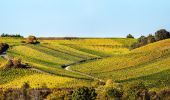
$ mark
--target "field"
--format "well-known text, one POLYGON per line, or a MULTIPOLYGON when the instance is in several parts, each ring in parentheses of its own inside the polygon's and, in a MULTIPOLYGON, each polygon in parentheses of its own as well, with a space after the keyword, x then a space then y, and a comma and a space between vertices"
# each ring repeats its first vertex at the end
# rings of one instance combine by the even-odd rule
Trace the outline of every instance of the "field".
MULTIPOLYGON (((1 67, 0 75, 1 79, 0 83, 0 87, 7 88, 17 88, 21 87, 24 82, 29 82, 32 88, 39 88, 45 86, 52 88, 58 88, 84 86, 90 86, 94 82, 99 80, 108 81, 106 80, 111 79, 118 83, 127 84, 136 81, 144 81, 148 87, 152 89, 165 88, 170 87, 169 75, 170 75, 170 39, 164 40, 157 42, 135 49, 131 50, 130 45, 137 41, 136 39, 116 38, 88 38, 66 39, 40 39, 40 44, 32 45, 34 44, 26 44, 22 42, 26 39, 22 38, 1 38, 0 41, 7 43, 11 46, 10 47, 7 52, 7 56, 21 58, 23 64, 28 64, 32 68, 24 69, 16 69, 4 70, 3 71, 1 67), (69 69, 64 69, 64 67, 68 67, 69 65, 69 69)), ((0 66, 2 66, 7 60, 1 57, 0 60, 0 66)))

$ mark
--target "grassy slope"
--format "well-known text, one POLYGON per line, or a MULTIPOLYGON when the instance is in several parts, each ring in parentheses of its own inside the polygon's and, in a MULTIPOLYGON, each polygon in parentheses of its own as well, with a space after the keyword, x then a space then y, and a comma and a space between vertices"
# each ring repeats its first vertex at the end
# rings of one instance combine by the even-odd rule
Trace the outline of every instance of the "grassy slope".
MULTIPOLYGON (((9 55, 22 58, 23 62, 28 63, 33 66, 39 69, 56 75, 61 78, 60 76, 66 76, 62 78, 64 78, 68 77, 73 78, 86 79, 88 78, 77 74, 66 71, 61 68, 61 65, 66 64, 72 63, 83 59, 87 59, 97 57, 102 55, 103 57, 108 56, 112 51, 114 56, 114 54, 123 54, 129 52, 129 50, 122 45, 124 45, 122 41, 126 41, 126 39, 122 40, 121 39, 121 43, 117 42, 119 39, 113 40, 115 39, 94 39, 66 40, 53 40, 41 41, 41 45, 27 45, 20 43, 23 39, 11 38, 3 38, 3 43, 4 41, 6 42, 13 46, 12 49, 10 49, 8 53, 9 55), (74 46, 79 46, 78 48, 67 46, 70 45, 70 44, 74 46), (117 53, 117 51, 119 51, 122 50, 121 53, 117 53), (86 49, 84 50, 80 50, 81 47, 81 49, 86 49), (13 41, 14 39, 14 42, 10 42, 13 41)), ((87 81, 80 80, 74 79, 75 80, 68 83, 70 87, 71 86, 86 85, 90 83, 87 81)), ((18 80, 22 83, 26 81, 26 80, 30 81, 32 80, 28 77, 33 77, 31 76, 26 76, 18 74, 17 79, 18 80), (20 80, 20 78, 24 78, 24 80, 20 80)), ((8 87, 15 83, 16 87, 21 85, 16 85, 18 81, 14 80, 9 80, 9 81, 12 81, 7 85, 2 85, 6 87, 8 87)), ((48 86, 51 87, 56 86, 55 84, 48 86)), ((33 87, 35 87, 37 83, 33 84, 32 83, 33 87)), ((7 81, 8 77, 7 75, 7 81)), ((48 82, 47 85, 49 85, 48 82)))
POLYGON ((170 39, 161 41, 133 50, 128 54, 117 56, 112 57, 104 59, 94 62, 90 62, 88 63, 75 66, 72 67, 74 70, 86 72, 86 73, 91 74, 97 77, 99 77, 105 79, 111 78, 116 81, 123 82, 130 82, 136 80, 142 79, 146 81, 149 86, 152 87, 152 85, 158 81, 166 81, 166 83, 164 85, 168 84, 167 80, 169 79, 169 74, 170 64, 169 59, 170 61, 170 39), (158 80, 153 80, 157 78, 158 76, 158 80), (165 71, 166 73, 161 73, 165 71))

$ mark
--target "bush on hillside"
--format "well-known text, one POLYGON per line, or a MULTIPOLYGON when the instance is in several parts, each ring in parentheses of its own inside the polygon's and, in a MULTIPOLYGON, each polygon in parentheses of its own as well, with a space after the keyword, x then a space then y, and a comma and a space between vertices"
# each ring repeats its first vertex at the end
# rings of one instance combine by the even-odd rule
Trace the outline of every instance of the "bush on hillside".
POLYGON ((71 93, 68 91, 58 91, 54 92, 50 94, 47 96, 47 100, 69 100, 70 99, 69 96, 71 93))
POLYGON ((147 41, 147 37, 143 36, 142 35, 139 39, 138 37, 138 43, 143 46, 144 45, 146 45, 148 40, 147 41))
POLYGON ((19 99, 21 95, 22 94, 18 91, 16 91, 12 89, 8 89, 4 91, 3 90, 3 94, 1 99, 0 100, 19 100, 19 99), (2 99, 3 98, 5 99, 2 99))
POLYGON ((23 68, 24 67, 21 63, 21 59, 17 58, 12 58, 14 59, 8 59, 8 60, 4 66, 3 69, 16 68, 23 68))
POLYGON ((147 38, 147 42, 148 44, 151 43, 156 42, 156 41, 155 37, 151 34, 149 34, 147 38))
POLYGON ((149 97, 149 92, 144 84, 145 83, 139 82, 134 82, 136 83, 132 83, 130 84, 125 87, 124 86, 124 90, 123 99, 134 100, 149 100, 150 96, 149 97))
POLYGON ((107 97, 114 99, 121 99, 123 94, 124 93, 120 90, 115 88, 108 88, 106 91, 107 97))
POLYGON ((129 34, 125 37, 128 38, 133 38, 135 37, 130 34, 129 34))
POLYGON ((131 47, 132 49, 140 47, 148 44, 148 38, 144 36, 140 36, 142 37, 138 38, 137 43, 132 44, 131 47))
POLYGON ((97 95, 94 88, 82 87, 81 88, 75 89, 72 94, 72 100, 95 100, 97 95))
POLYGON ((9 45, 5 43, 0 43, 0 53, 2 53, 6 51, 9 47, 9 45))
POLYGON ((21 60, 20 58, 14 58, 12 61, 14 68, 21 68, 22 67, 21 60))
POLYGON ((165 89, 160 91, 156 94, 160 97, 158 98, 161 98, 161 100, 170 100, 170 89, 165 89))
MULTIPOLYGON (((160 98, 156 92, 155 91, 151 91, 149 92, 150 98, 150 100, 160 100, 160 98)), ((162 99, 163 99, 163 98, 162 97, 162 99)))
POLYGON ((31 44, 35 44, 39 43, 36 37, 34 36, 29 36, 26 41, 27 43, 31 44))
POLYGON ((29 93, 30 87, 31 86, 27 83, 24 83, 22 87, 21 88, 23 96, 23 100, 30 100, 31 98, 30 91, 29 93))
POLYGON ((108 79, 106 82, 105 86, 108 87, 112 86, 113 84, 113 80, 112 79, 108 79))

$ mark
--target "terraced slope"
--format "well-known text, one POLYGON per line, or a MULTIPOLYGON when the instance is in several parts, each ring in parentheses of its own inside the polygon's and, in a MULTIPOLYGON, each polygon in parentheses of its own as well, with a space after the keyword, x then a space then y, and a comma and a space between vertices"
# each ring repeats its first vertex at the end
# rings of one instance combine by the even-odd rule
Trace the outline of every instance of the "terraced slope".
POLYGON ((26 82, 28 82, 30 84, 31 88, 40 88, 44 87, 53 88, 64 88, 69 87, 69 88, 73 87, 82 86, 88 86, 90 83, 90 81, 78 79, 66 77, 59 76, 48 74, 38 72, 34 70, 28 69, 12 69, 8 70, 0 70, 0 88, 19 88, 26 82))
MULTIPOLYGON (((170 78, 168 75, 169 75, 170 63, 170 39, 165 40, 161 41, 160 41, 131 51, 129 54, 120 55, 116 55, 112 57, 104 59, 98 61, 92 62, 87 63, 74 66, 70 67, 74 70, 82 72, 93 75, 94 76, 105 79, 111 78, 114 80, 118 82, 130 82, 133 80, 138 80, 138 78, 145 80, 144 78, 148 79, 147 82, 150 86, 153 85, 154 82, 159 81, 165 81, 164 79, 166 79, 166 81, 170 78), (160 76, 162 72, 166 72, 167 76, 163 76, 166 78, 159 78, 162 76, 160 76), (153 80, 150 78, 148 77, 159 77, 158 80, 153 80)), ((168 83, 167 81, 166 85, 168 83)))
POLYGON ((0 85, 5 84, 12 81, 16 79, 19 79, 23 77, 24 76, 30 75, 38 72, 27 69, 14 69, 6 70, 0 69, 0 77, 1 81, 0 79, 0 85))
POLYGON ((14 80, 9 82, 9 83, 1 85, 1 87, 5 88, 9 88, 11 87, 16 88, 20 88, 25 82, 29 82, 30 86, 33 88, 39 88, 43 87, 43 85, 48 87, 49 88, 57 88, 62 87, 62 85, 67 83, 68 82, 73 81, 73 79, 71 78, 63 77, 59 76, 55 76, 44 74, 37 74, 39 73, 35 74, 35 73, 31 75, 26 75, 21 78, 14 79, 14 80))
POLYGON ((84 52, 95 55, 102 57, 106 57, 111 56, 117 54, 121 54, 128 53, 129 51, 129 49, 127 47, 136 41, 135 39, 128 39, 127 38, 127 42, 123 42, 126 41, 126 39, 107 39, 103 38, 99 39, 99 38, 97 39, 94 38, 90 39, 81 39, 65 40, 53 40, 49 41, 49 40, 42 41, 49 44, 58 44, 63 45, 68 48, 68 47, 74 49, 75 51, 75 49, 79 51, 84 52))
POLYGON ((28 63, 28 64, 33 66, 33 67, 46 72, 57 75, 70 77, 81 78, 85 78, 86 80, 86 77, 73 73, 70 72, 65 70, 60 66, 62 65, 72 63, 73 61, 66 59, 63 58, 63 56, 57 56, 57 51, 56 54, 52 55, 52 53, 55 51, 47 49, 48 50, 49 50, 46 54, 45 52, 46 48, 45 48, 42 50, 41 51, 42 47, 40 46, 32 46, 28 45, 24 46, 20 45, 22 46, 16 46, 12 48, 12 49, 8 51, 8 55, 21 58, 24 63, 28 63))
MULTIPOLYGON (((23 63, 27 63, 38 70, 31 70, 31 68, 29 73, 29 69, 25 74, 16 74, 21 72, 19 71, 12 71, 16 77, 10 77, 10 73, 7 77, 7 81, 5 81, 5 78, 2 80, 2 84, 0 84, 0 87, 15 87, 15 88, 19 87, 25 82, 30 82, 31 86, 34 87, 40 87, 45 83, 47 86, 52 88, 57 87, 73 87, 85 85, 90 85, 91 79, 92 78, 87 77, 87 76, 68 71, 62 68, 61 66, 64 65, 75 63, 80 61, 95 58, 113 56, 117 56, 121 55, 122 56, 130 52, 129 50, 122 41, 120 42, 118 40, 110 39, 85 39, 63 40, 40 40, 41 44, 35 45, 23 44, 21 43, 21 39, 15 40, 17 39, 13 39, 16 41, 14 43, 9 40, 6 40, 7 43, 10 43, 11 47, 8 51, 7 55, 11 56, 21 58, 23 63), (43 78, 43 81, 39 80, 43 78), (37 78, 34 80, 32 79, 37 78), (63 79, 63 82, 59 82, 62 81, 63 79), (4 79, 5 82, 3 82, 4 79)), ((8 71, 4 72, 5 71, 1 72, 8 73, 8 71)))

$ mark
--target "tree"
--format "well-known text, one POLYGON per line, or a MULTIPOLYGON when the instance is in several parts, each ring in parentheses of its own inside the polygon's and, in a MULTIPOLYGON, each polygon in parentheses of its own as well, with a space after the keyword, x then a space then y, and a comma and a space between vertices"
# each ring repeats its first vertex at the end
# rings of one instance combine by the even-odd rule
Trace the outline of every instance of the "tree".
POLYGON ((130 34, 129 35, 128 33, 127 38, 133 38, 135 37, 130 34))
POLYGON ((155 37, 151 34, 149 34, 147 38, 147 43, 151 43, 156 42, 156 41, 155 37))
POLYGON ((70 92, 68 91, 56 91, 52 93, 47 96, 47 100, 71 100, 69 98, 70 92))
POLYGON ((29 91, 30 89, 30 85, 28 83, 24 83, 22 87, 21 88, 22 90, 23 100, 30 100, 31 98, 29 91))
POLYGON ((2 32, 1 37, 18 37, 22 38, 24 37, 19 34, 7 34, 3 33, 2 32))
POLYGON ((165 39, 170 38, 170 34, 167 30, 163 29, 161 29, 156 32, 155 33, 155 38, 157 41, 165 39))
POLYGON ((12 59, 12 61, 14 68, 21 68, 22 67, 21 63, 21 59, 17 58, 13 58, 15 59, 12 59))
POLYGON ((122 97, 123 93, 123 92, 115 88, 110 88, 106 90, 106 93, 109 98, 114 98, 117 99, 115 98, 120 99, 122 97))
POLYGON ((143 82, 134 82, 136 83, 132 83, 128 85, 124 88, 124 91, 123 98, 129 100, 149 100, 150 97, 149 96, 148 90, 147 89, 143 82))
POLYGON ((33 44, 40 43, 36 40, 38 39, 34 36, 29 36, 27 39, 27 43, 33 44))
POLYGON ((6 51, 9 47, 9 45, 5 43, 0 43, 0 53, 2 53, 6 51))
POLYGON ((4 66, 3 69, 16 68, 23 68, 25 66, 22 66, 21 61, 22 60, 18 58, 14 58, 12 59, 8 59, 8 60, 4 66))
POLYGON ((138 43, 142 46, 147 44, 147 37, 143 36, 140 36, 142 37, 138 38, 138 43))
POLYGON ((95 100, 97 95, 94 88, 82 87, 81 88, 75 89, 72 94, 72 100, 95 100))
POLYGON ((20 91, 16 91, 16 90, 10 88, 6 90, 5 90, 3 94, 4 95, 4 99, 0 99, 1 100, 21 100, 20 97, 21 93, 20 95, 20 91))

